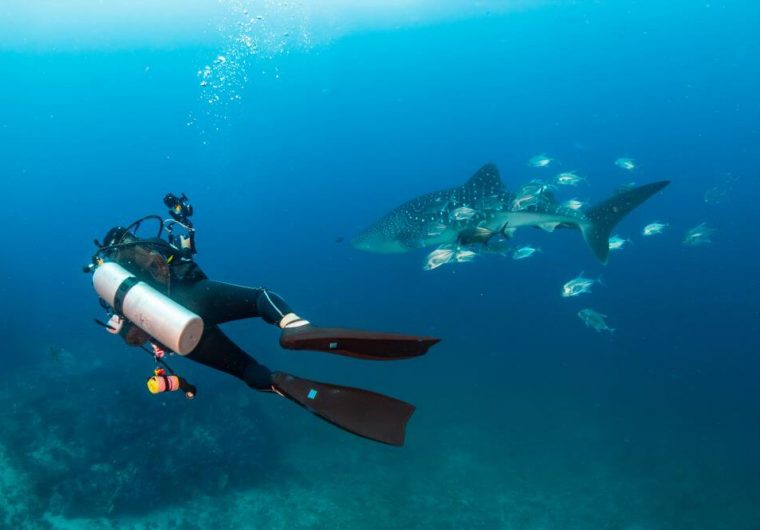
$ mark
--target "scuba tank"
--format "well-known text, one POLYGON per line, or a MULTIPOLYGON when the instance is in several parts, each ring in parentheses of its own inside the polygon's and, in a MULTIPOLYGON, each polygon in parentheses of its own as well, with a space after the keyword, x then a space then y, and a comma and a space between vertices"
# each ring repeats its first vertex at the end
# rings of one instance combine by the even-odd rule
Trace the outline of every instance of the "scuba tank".
POLYGON ((141 281, 117 263, 105 262, 96 267, 93 276, 93 285, 97 293, 116 313, 124 316, 134 324, 171 350, 181 355, 189 354, 199 343, 205 326, 201 317, 175 302, 146 283, 141 281))

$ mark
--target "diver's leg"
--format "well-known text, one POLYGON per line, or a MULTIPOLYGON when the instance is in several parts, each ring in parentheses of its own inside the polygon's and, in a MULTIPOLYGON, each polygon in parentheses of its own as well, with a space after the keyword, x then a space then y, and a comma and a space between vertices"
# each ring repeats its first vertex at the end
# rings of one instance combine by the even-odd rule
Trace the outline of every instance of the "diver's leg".
POLYGON ((272 372, 240 348, 216 326, 208 326, 204 331, 203 335, 197 347, 185 357, 197 362, 237 377, 253 388, 264 391, 272 391, 272 372))
POLYGON ((188 286, 180 286, 174 288, 173 298, 181 304, 198 314, 209 324, 219 324, 231 321, 256 317, 261 317, 267 322, 283 328, 287 326, 292 327, 309 323, 296 315, 290 307, 279 295, 265 288, 255 288, 208 280, 202 280, 188 286))
POLYGON ((334 425, 360 436, 392 445, 403 445, 406 425, 414 410, 414 406, 391 397, 366 390, 303 379, 281 372, 273 373, 242 350, 216 326, 208 326, 199 344, 187 357, 197 362, 237 377, 256 390, 274 392, 293 401, 334 425))
POLYGON ((338 328, 318 328, 296 315, 282 298, 267 289, 241 286, 208 280, 201 280, 191 285, 180 285, 173 288, 172 299, 200 315, 208 326, 246 318, 259 317, 283 329, 279 344, 284 348, 298 350, 314 350, 366 359, 385 360, 402 359, 422 355, 440 339, 429 337, 404 335, 338 328))

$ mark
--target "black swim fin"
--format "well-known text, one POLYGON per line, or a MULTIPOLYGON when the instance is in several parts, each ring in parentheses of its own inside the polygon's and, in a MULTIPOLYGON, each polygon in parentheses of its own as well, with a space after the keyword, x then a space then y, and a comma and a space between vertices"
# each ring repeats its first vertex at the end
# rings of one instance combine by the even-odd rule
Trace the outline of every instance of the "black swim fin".
POLYGON ((401 446, 404 442, 406 424, 415 410, 414 405, 377 393, 361 389, 311 381, 280 372, 274 372, 272 376, 272 387, 275 392, 297 403, 321 418, 351 433, 376 441, 392 445, 401 446))
POLYGON ((429 337, 394 334, 371 331, 355 330, 339 328, 320 328, 309 325, 304 325, 299 327, 283 329, 279 344, 284 348, 296 350, 309 350, 326 352, 358 358, 374 360, 396 360, 420 356, 426 353, 430 347, 438 343, 440 339, 429 337))

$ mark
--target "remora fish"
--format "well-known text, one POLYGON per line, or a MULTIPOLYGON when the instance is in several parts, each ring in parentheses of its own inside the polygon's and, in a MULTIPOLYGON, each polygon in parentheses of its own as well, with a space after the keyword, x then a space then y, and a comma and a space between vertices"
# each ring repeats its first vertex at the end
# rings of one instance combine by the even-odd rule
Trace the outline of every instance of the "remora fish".
POLYGON ((580 230, 586 242, 600 262, 606 263, 609 255, 609 239, 612 230, 623 217, 670 183, 667 181, 655 182, 621 192, 594 206, 583 210, 575 210, 563 206, 552 200, 543 200, 517 211, 513 205, 515 196, 506 190, 495 165, 488 163, 476 172, 464 185, 419 196, 393 209, 353 239, 352 244, 357 249, 379 253, 399 253, 430 246, 456 243, 463 231, 477 227, 485 228, 495 232, 503 231, 505 227, 511 230, 524 226, 535 226, 551 232, 556 228, 572 228, 580 230), (450 214, 465 204, 479 212, 477 218, 456 220, 450 214), (431 236, 426 228, 432 223, 446 226, 431 236))

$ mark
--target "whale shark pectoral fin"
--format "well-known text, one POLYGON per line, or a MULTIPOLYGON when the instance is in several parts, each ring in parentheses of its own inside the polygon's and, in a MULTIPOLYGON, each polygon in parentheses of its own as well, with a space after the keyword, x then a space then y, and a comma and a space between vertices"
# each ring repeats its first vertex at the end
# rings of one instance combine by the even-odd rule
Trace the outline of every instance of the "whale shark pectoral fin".
POLYGON ((609 238, 613 229, 621 219, 656 193, 668 185, 671 181, 659 181, 622 192, 591 208, 585 213, 589 221, 580 225, 585 240, 601 263, 606 264, 609 253, 609 238))
POLYGON ((516 227, 509 227, 505 225, 502 231, 501 231, 505 238, 510 239, 512 239, 517 229, 516 227))
POLYGON ((557 222, 545 222, 547 223, 542 223, 538 226, 543 230, 550 233, 554 231, 561 223, 557 222))

